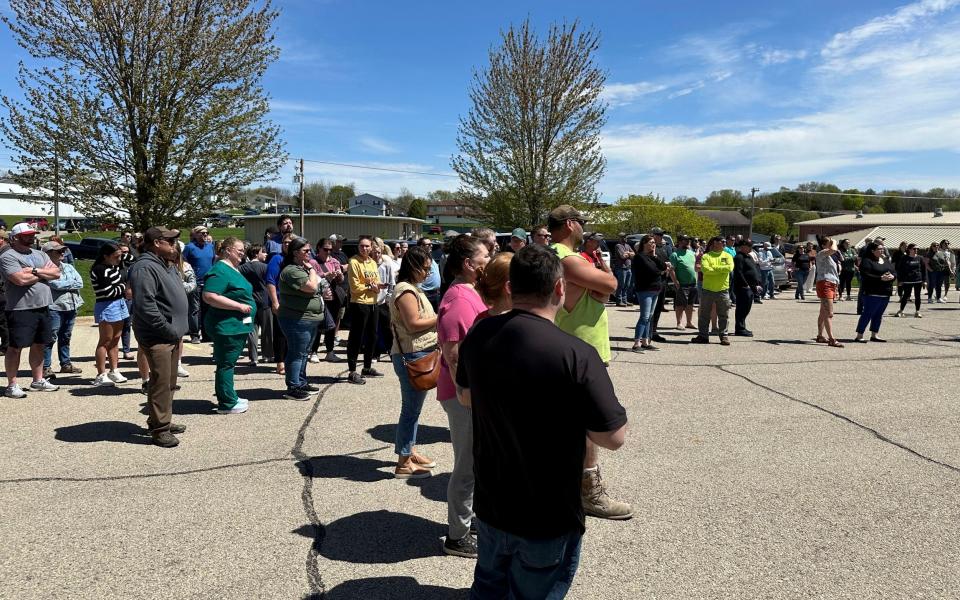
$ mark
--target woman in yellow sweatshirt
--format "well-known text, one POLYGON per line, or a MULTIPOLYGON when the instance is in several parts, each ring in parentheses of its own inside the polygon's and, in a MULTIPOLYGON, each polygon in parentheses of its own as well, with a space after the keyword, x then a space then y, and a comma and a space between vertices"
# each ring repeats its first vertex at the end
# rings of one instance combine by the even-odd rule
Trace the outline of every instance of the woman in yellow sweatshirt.
POLYGON ((348 279, 351 295, 349 310, 350 314, 350 327, 347 350, 348 354, 349 382, 360 385, 365 384, 365 376, 378 377, 383 375, 372 367, 372 360, 375 350, 375 343, 377 332, 377 302, 378 293, 382 285, 379 277, 378 266, 371 256, 373 241, 371 236, 361 236, 359 240, 358 253, 349 260, 348 279), (364 355, 364 367, 359 374, 356 370, 358 357, 362 347, 364 355))

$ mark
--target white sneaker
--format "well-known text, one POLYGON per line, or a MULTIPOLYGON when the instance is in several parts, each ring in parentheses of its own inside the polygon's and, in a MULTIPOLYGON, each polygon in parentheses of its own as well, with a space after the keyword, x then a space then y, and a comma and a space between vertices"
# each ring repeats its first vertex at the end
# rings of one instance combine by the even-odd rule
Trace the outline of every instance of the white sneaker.
POLYGON ((188 377, 191 375, 190 374, 182 365, 178 365, 177 369, 178 377, 188 377))
POLYGON ((229 409, 217 409, 217 414, 239 414, 247 412, 249 407, 248 400, 239 398, 237 404, 233 408, 229 409))
POLYGON ((110 381, 114 382, 116 384, 123 383, 129 380, 117 371, 111 370, 107 375, 110 381))
POLYGON ((22 390, 18 384, 14 383, 14 384, 9 385, 5 388, 4 395, 9 398, 17 398, 15 399, 23 398, 27 396, 26 392, 23 389, 22 390))
POLYGON ((946 300, 942 298, 938 298, 937 301, 937 303, 942 303, 940 304, 946 303, 946 300))
POLYGON ((107 373, 101 373, 94 379, 91 385, 94 387, 113 387, 116 385, 114 381, 109 378, 107 373))
POLYGON ((320 361, 319 355, 315 353, 311 353, 309 356, 308 361, 311 363, 319 363, 320 361))
POLYGON ((915 314, 915 318, 922 318, 922 315, 920 311, 917 311, 915 314))
POLYGON ((898 311, 892 316, 897 317, 903 317, 903 313, 902 311, 898 311))
POLYGON ((59 390, 58 386, 50 383, 47 379, 43 378, 37 381, 33 381, 30 385, 30 390, 37 391, 50 392, 59 390))

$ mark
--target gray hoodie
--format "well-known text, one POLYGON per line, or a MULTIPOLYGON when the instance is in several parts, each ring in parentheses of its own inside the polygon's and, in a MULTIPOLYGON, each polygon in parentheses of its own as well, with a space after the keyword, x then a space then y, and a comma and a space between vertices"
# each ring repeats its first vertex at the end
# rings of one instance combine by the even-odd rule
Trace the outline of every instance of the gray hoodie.
POLYGON ((143 252, 129 268, 127 275, 133 294, 132 325, 137 341, 145 345, 177 343, 188 331, 187 317, 188 311, 188 303, 181 276, 175 266, 168 264, 152 252, 143 252))

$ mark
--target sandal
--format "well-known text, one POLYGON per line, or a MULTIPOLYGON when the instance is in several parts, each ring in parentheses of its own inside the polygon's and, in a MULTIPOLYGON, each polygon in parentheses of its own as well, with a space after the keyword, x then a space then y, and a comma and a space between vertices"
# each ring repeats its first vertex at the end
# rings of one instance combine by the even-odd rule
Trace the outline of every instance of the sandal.
POLYGON ((843 348, 844 346, 842 343, 835 339, 834 339, 827 342, 829 346, 839 348, 843 348))
POLYGON ((827 339, 828 338, 826 338, 822 336, 817 336, 815 340, 818 343, 829 343, 827 339))

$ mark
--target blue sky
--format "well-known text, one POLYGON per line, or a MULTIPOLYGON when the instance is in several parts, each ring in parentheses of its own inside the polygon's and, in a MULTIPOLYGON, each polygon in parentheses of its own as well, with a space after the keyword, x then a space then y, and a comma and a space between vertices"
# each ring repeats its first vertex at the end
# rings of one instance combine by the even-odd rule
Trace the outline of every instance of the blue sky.
MULTIPOLYGON (((498 42, 500 30, 529 16, 542 34, 552 22, 577 19, 602 33, 598 64, 609 73, 604 96, 610 105, 602 142, 609 169, 598 187, 607 202, 633 192, 704 197, 712 190, 724 188, 774 190, 814 179, 864 189, 960 187, 960 5, 960 0, 759 2, 574 2, 415 2, 280 0, 276 39, 283 53, 266 75, 265 86, 272 99, 272 118, 282 126, 290 157, 447 174, 459 117, 469 111, 468 89, 473 69, 485 67, 489 47, 498 42)), ((395 196, 405 187, 417 194, 458 187, 456 178, 382 172, 308 163, 306 181, 353 182, 359 191, 395 196)), ((7 56, 23 56, 5 29, 0 32, 0 52, 7 56)), ((13 68, 0 71, 0 92, 16 94, 13 68)), ((292 188, 293 162, 280 173, 279 184, 292 188)), ((9 163, 9 151, 0 149, 0 167, 9 163)))

